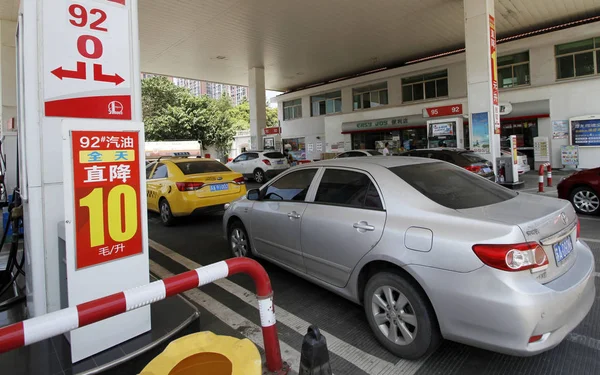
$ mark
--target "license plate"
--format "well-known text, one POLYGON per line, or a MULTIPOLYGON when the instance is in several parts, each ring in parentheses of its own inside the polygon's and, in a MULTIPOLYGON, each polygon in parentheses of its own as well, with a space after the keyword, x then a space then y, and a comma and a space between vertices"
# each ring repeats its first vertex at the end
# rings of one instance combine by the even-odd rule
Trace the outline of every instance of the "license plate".
POLYGON ((491 171, 491 169, 490 168, 484 167, 483 170, 484 173, 490 173, 491 171))
POLYGON ((228 183, 224 183, 222 184, 218 184, 210 185, 210 191, 212 192, 228 190, 229 189, 229 185, 228 183))
POLYGON ((573 246, 572 241, 570 235, 558 243, 553 245, 553 250, 555 255, 555 259, 557 263, 557 265, 564 261, 567 257, 573 250, 573 246))
POLYGON ((277 164, 283 164, 283 160, 279 160, 278 159, 277 164))

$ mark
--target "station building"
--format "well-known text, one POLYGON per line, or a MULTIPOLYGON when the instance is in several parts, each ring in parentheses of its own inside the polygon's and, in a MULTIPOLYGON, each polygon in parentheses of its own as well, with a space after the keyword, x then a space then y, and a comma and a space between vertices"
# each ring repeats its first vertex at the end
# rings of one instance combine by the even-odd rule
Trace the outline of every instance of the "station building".
MULTIPOLYGON (((473 129, 468 120, 467 67, 464 49, 453 53, 414 61, 397 68, 380 70, 355 77, 286 93, 275 98, 278 104, 282 143, 302 159, 320 159, 323 153, 336 153, 359 149, 380 149, 388 142, 392 152, 429 147, 426 123, 429 119, 427 109, 448 108, 451 116, 458 114, 464 117, 464 147, 478 150, 470 135, 473 129)), ((600 166, 600 147, 587 147, 593 145, 600 146, 600 123, 587 127, 584 136, 576 135, 574 129, 569 129, 569 119, 600 114, 600 23, 595 22, 563 29, 548 30, 498 41, 498 81, 500 97, 501 143, 503 148, 508 148, 508 136, 517 135, 517 150, 526 155, 532 168, 544 160, 537 160, 533 142, 536 137, 547 137, 549 148, 548 155, 553 168, 561 168, 561 146, 580 144, 580 167, 588 168, 600 166)), ((456 147, 456 143, 451 142, 445 146, 456 147)))

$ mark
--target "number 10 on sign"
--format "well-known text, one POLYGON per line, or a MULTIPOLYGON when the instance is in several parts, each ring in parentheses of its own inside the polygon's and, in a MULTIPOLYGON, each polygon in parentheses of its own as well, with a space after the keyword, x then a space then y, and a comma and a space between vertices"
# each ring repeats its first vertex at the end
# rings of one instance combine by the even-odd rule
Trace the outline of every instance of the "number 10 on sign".
POLYGON ((140 177, 138 132, 72 131, 72 137, 75 220, 76 260, 77 268, 87 267, 133 255, 143 252, 140 199, 140 177))

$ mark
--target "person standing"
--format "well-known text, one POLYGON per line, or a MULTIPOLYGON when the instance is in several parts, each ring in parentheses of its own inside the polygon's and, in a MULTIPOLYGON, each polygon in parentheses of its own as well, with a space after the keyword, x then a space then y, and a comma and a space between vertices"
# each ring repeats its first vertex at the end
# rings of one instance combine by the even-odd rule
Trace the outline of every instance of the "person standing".
POLYGON ((384 146, 384 150, 383 148, 382 152, 384 156, 389 156, 390 154, 389 147, 388 149, 389 144, 387 141, 384 146))

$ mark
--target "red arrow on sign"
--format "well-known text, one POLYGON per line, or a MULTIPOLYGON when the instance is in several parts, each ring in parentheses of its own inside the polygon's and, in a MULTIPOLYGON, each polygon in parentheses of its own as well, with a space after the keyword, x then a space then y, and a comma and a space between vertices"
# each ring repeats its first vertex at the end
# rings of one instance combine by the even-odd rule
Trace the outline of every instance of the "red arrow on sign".
POLYGON ((77 70, 65 70, 62 66, 50 72, 55 75, 55 76, 62 80, 64 78, 78 79, 85 80, 86 78, 86 62, 77 62, 77 70))
POLYGON ((125 5, 125 0, 108 0, 109 2, 113 2, 123 5, 125 5))
POLYGON ((103 74, 102 67, 102 65, 98 64, 94 64, 94 81, 107 82, 113 83, 116 85, 118 85, 125 81, 122 77, 117 74, 111 75, 107 75, 103 74))

